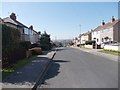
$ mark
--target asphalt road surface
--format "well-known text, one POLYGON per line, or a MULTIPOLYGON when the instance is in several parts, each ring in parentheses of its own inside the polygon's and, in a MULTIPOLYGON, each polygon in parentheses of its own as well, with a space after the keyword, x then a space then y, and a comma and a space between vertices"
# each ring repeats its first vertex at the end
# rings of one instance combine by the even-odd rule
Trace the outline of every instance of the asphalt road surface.
POLYGON ((53 60, 53 62, 50 67, 46 75, 42 85, 39 85, 38 88, 118 88, 118 62, 110 60, 101 56, 97 56, 86 52, 80 51, 80 50, 67 47, 63 48, 59 48, 53 60))

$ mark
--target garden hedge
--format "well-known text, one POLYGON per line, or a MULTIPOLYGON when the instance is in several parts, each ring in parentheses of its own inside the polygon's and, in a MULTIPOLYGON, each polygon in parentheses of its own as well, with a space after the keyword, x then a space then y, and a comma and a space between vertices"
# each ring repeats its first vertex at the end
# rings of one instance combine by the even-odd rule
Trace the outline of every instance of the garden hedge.
POLYGON ((93 40, 88 40, 90 41, 86 41, 85 44, 87 45, 91 45, 96 42, 93 40))
POLYGON ((6 67, 10 66, 15 63, 19 60, 25 58, 26 57, 26 53, 24 48, 20 45, 20 34, 19 30, 5 25, 4 23, 2 26, 2 66, 3 68, 6 67))

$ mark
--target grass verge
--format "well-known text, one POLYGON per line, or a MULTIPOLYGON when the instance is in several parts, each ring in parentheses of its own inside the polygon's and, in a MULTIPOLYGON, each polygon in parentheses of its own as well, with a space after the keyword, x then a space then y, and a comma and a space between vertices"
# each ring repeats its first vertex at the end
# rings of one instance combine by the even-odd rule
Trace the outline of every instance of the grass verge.
POLYGON ((81 46, 79 47, 81 48, 86 49, 90 49, 92 48, 88 48, 81 46))
POLYGON ((102 49, 104 50, 98 51, 101 52, 114 55, 119 56, 120 56, 120 51, 108 50, 102 49))
POLYGON ((27 64, 31 62, 33 60, 37 58, 37 55, 35 55, 30 57, 29 57, 22 60, 20 60, 15 64, 14 64, 12 68, 6 68, 2 69, 2 79, 4 79, 10 75, 10 74, 23 67, 27 64))

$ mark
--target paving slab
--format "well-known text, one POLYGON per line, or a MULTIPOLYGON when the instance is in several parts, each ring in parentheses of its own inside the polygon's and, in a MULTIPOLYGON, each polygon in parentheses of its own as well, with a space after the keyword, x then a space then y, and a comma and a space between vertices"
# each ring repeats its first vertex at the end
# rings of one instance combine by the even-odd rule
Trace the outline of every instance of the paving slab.
POLYGON ((75 48, 88 53, 100 56, 104 57, 110 59, 108 60, 118 61, 119 57, 119 56, 114 55, 100 52, 98 52, 102 49, 88 49, 76 47, 71 47, 74 48, 75 48))
POLYGON ((32 61, 32 62, 16 72, 12 74, 7 78, 4 80, 3 81, 2 87, 5 88, 32 88, 36 82, 35 81, 39 74, 40 75, 43 71, 43 69, 44 71, 47 65, 50 61, 49 59, 45 58, 37 58, 37 59, 32 61))

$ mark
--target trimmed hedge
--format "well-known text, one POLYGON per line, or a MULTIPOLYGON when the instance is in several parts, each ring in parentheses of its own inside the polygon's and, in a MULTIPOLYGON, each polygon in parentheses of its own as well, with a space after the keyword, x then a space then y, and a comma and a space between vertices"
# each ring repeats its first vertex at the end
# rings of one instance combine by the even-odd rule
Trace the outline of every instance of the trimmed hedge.
POLYGON ((5 68, 3 67, 8 67, 17 62, 17 61, 26 57, 26 52, 24 48, 24 46, 23 48, 20 44, 20 34, 19 30, 5 25, 4 23, 2 26, 2 67, 5 68))
POLYGON ((11 47, 15 48, 16 46, 16 44, 18 44, 20 40, 20 32, 16 29, 11 27, 5 26, 7 25, 2 25, 2 45, 3 49, 8 48, 6 47, 11 47), (14 46, 13 47, 13 45, 14 45, 14 46))
POLYGON ((88 40, 90 41, 86 41, 85 44, 87 45, 91 45, 96 42, 93 40, 88 40))

